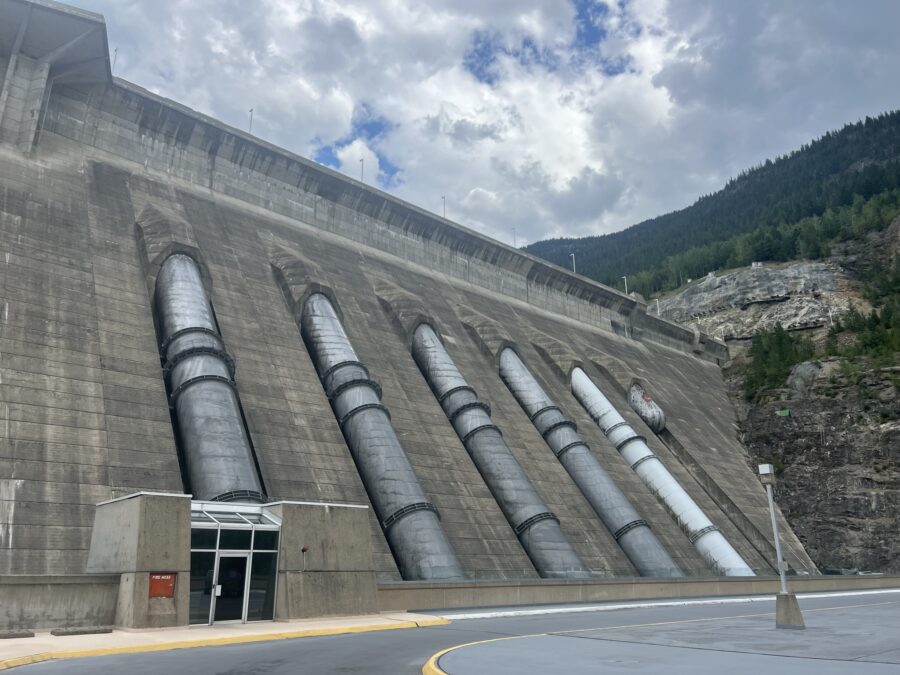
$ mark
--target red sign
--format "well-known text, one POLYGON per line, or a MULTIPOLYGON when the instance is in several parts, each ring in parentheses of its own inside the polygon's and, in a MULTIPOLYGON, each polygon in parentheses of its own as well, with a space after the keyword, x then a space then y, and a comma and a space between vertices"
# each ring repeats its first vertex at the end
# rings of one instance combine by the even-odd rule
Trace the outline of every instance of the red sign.
POLYGON ((175 584, 178 573, 151 573, 149 576, 149 598, 159 597, 170 598, 174 597, 175 584))

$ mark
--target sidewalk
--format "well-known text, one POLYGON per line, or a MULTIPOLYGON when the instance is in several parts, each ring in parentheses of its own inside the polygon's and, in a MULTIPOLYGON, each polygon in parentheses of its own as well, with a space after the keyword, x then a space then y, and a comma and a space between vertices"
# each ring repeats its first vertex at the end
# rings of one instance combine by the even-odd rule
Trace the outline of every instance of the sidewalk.
POLYGON ((448 624, 448 620, 434 616, 401 612, 372 615, 310 619, 281 622, 264 622, 140 630, 115 630, 111 633, 73 636, 53 636, 48 632, 36 633, 35 637, 0 640, 0 670, 47 660, 166 650, 351 633, 399 629, 448 624))

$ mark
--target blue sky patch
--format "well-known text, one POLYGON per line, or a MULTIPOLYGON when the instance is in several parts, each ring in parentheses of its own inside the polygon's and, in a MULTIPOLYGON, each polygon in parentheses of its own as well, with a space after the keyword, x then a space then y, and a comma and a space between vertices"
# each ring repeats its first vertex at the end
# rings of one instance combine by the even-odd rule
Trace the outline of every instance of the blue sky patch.
POLYGON ((576 10, 576 37, 574 46, 581 49, 594 47, 606 38, 606 30, 601 26, 602 20, 609 12, 608 6, 604 3, 593 0, 573 0, 573 4, 576 10))

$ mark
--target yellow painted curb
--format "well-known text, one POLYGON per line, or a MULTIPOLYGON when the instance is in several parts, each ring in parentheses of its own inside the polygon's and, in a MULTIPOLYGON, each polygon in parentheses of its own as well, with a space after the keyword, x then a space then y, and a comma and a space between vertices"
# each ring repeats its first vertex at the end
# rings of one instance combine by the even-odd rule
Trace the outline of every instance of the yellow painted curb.
POLYGON ((527 637, 535 637, 542 634, 537 634, 533 635, 513 636, 471 642, 450 647, 433 654, 423 666, 422 671, 422 675, 448 675, 438 664, 439 659, 444 655, 450 652, 460 649, 477 645, 501 641, 512 640, 527 637))
POLYGON ((207 638, 174 642, 79 650, 46 652, 0 661, 0 671, 23 665, 27 665, 50 660, 80 658, 110 655, 128 654, 248 643, 309 637, 316 637, 400 629, 406 629, 450 624, 449 620, 440 618, 418 621, 400 621, 379 624, 318 629, 213 638, 207 638))

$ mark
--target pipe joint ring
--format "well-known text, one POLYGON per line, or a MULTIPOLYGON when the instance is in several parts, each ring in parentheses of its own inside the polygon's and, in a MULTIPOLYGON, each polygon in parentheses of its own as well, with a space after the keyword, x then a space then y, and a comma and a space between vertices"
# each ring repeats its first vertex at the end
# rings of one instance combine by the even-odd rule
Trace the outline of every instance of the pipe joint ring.
POLYGON ((168 348, 174 340, 188 333, 196 332, 210 335, 216 338, 220 343, 224 344, 222 337, 217 331, 204 327, 196 326, 198 327, 188 327, 177 331, 166 338, 161 345, 160 350, 164 357, 168 348))
POLYGON ((644 519, 639 519, 628 523, 616 531, 613 535, 617 541, 628 532, 636 528, 644 526, 649 527, 649 524, 644 519))
POLYGON ((348 360, 346 361, 338 362, 330 367, 320 375, 320 379, 324 382, 335 372, 340 369, 346 367, 355 366, 361 368, 365 373, 367 378, 370 375, 368 370, 361 362, 353 360, 348 360))
POLYGON ((542 408, 538 410, 530 416, 530 420, 534 423, 537 418, 544 413, 550 411, 554 411, 561 412, 560 408, 555 405, 550 405, 542 408))
POLYGON ((624 426, 628 426, 628 422, 624 421, 619 422, 608 427, 602 429, 603 433, 607 435, 616 429, 624 426))
POLYGON ((329 394, 329 398, 333 400, 346 390, 355 386, 367 386, 374 390, 379 400, 382 398, 382 389, 380 384, 376 381, 367 377, 360 377, 343 382, 332 390, 329 394))
POLYGON ((481 425, 471 430, 462 437, 463 444, 467 443, 469 439, 479 432, 490 429, 496 430, 498 434, 502 436, 502 432, 496 424, 489 424, 481 425))
POLYGON ((260 492, 248 490, 233 490, 217 496, 209 500, 215 502, 255 502, 264 504, 267 500, 266 496, 260 492))
POLYGON ((632 470, 634 470, 642 463, 651 459, 659 459, 655 454, 651 453, 640 458, 634 462, 631 466, 632 470))
POLYGON ((543 512, 532 516, 514 527, 514 530, 517 536, 520 536, 534 525, 539 522, 546 520, 553 520, 559 524, 559 518, 552 512, 543 512))
POLYGON ((346 413, 339 421, 339 424, 342 428, 348 420, 355 415, 363 411, 376 409, 383 411, 390 421, 391 418, 389 410, 383 405, 379 403, 369 403, 358 406, 346 413))
POLYGON ((427 510, 433 512, 440 519, 440 515, 436 507, 431 502, 420 502, 407 505, 399 509, 382 521, 382 528, 387 531, 392 525, 405 516, 420 510, 427 510))
POLYGON ((557 458, 561 458, 563 454, 576 447, 580 445, 583 446, 588 447, 584 441, 580 440, 576 440, 564 446, 557 451, 555 450, 554 452, 557 458))
POLYGON ((443 405, 444 401, 449 397, 454 394, 463 391, 470 391, 474 396, 478 396, 476 392, 471 386, 465 385, 459 385, 461 386, 454 387, 446 391, 438 397, 439 404, 443 405))
POLYGON ((718 531, 719 529, 716 525, 711 525, 698 530, 690 535, 689 536, 689 540, 692 544, 694 543, 707 534, 711 532, 718 531))
POLYGON ((164 368, 164 373, 165 377, 169 377, 175 366, 186 359, 199 354, 205 354, 217 357, 225 363, 232 378, 235 376, 235 363, 233 358, 226 351, 212 347, 206 346, 201 346, 197 347, 190 347, 176 354, 173 358, 168 360, 164 368))
POLYGON ((216 381, 224 383, 233 390, 235 389, 234 381, 228 378, 218 375, 213 375, 202 375, 191 378, 185 381, 172 391, 169 397, 170 401, 170 406, 174 407, 177 399, 186 389, 195 384, 204 381, 216 381))
POLYGON ((646 438, 642 436, 638 435, 633 436, 628 438, 622 441, 616 445, 616 450, 620 452, 623 447, 632 442, 638 440, 646 444, 646 438))
POLYGON ((462 413, 473 409, 482 409, 490 418, 491 412, 490 404, 480 401, 471 401, 460 406, 448 414, 448 418, 451 423, 462 413))
POLYGON ((571 420, 566 419, 562 419, 550 425, 545 429, 541 433, 543 438, 546 439, 550 433, 557 429, 561 427, 568 427, 577 432, 577 426, 575 422, 571 420))

